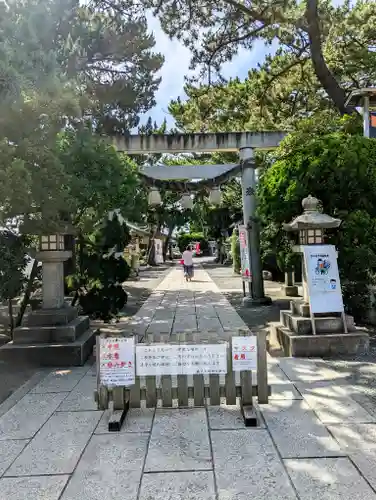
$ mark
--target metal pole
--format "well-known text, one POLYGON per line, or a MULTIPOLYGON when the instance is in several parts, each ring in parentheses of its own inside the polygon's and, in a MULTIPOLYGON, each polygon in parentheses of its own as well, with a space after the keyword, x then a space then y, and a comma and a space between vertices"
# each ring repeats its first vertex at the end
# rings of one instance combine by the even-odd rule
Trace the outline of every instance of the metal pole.
POLYGON ((363 116, 363 120, 364 136, 368 138, 370 137, 370 109, 369 111, 370 105, 370 99, 368 95, 364 97, 363 116))
POLYGON ((240 159, 242 163, 242 175, 241 179, 242 187, 243 209, 244 224, 247 228, 248 244, 248 250, 250 269, 252 276, 252 282, 250 285, 249 296, 244 298, 243 303, 245 305, 267 304, 271 303, 271 299, 264 294, 264 286, 260 253, 260 248, 259 227, 256 215, 257 200, 256 199, 256 169, 254 159, 253 149, 245 147, 239 150, 240 159))

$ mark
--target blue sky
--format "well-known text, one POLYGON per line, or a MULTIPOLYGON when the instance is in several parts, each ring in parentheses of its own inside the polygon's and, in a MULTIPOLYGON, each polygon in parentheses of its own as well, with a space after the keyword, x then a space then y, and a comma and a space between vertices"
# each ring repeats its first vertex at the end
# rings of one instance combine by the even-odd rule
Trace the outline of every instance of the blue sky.
MULTIPOLYGON (((151 110, 146 115, 141 121, 144 122, 150 115, 159 125, 166 117, 169 125, 174 123, 167 110, 170 100, 179 96, 184 98, 184 76, 189 73, 190 51, 176 40, 171 40, 163 32, 157 18, 149 15, 148 20, 149 29, 154 33, 156 41, 155 51, 162 53, 165 57, 165 62, 160 72, 162 79, 159 90, 156 95, 157 105, 151 110)), ((252 51, 248 51, 242 50, 234 60, 223 67, 223 75, 227 78, 236 76, 242 79, 246 77, 249 70, 264 60, 266 54, 272 50, 272 47, 267 47, 261 42, 256 44, 252 51)), ((343 0, 332 0, 332 4, 339 5, 343 3, 343 0)))
MULTIPOLYGON (((156 95, 157 105, 145 115, 151 116, 159 125, 166 117, 169 125, 173 125, 173 121, 168 112, 168 105, 170 100, 179 96, 184 98, 184 76, 189 73, 190 51, 177 40, 170 40, 168 36, 164 34, 160 26, 158 19, 150 16, 148 20, 149 29, 153 32, 156 40, 155 51, 162 53, 165 57, 165 62, 160 72, 162 79, 159 89, 156 95)), ((234 60, 223 66, 223 75, 227 78, 237 76, 242 79, 246 77, 249 70, 263 60, 266 53, 270 52, 270 47, 265 48, 264 43, 258 43, 252 51, 248 51, 242 50, 234 60)))

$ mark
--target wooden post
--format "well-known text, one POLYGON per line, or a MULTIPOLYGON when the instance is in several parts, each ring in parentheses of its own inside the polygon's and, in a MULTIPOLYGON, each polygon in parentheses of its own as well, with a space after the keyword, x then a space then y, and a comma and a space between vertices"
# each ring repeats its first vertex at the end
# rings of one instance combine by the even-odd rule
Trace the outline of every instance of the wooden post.
POLYGON ((253 405, 252 375, 252 371, 240 371, 241 381, 241 411, 243 416, 244 422, 246 427, 256 427, 258 424, 257 415, 253 405))

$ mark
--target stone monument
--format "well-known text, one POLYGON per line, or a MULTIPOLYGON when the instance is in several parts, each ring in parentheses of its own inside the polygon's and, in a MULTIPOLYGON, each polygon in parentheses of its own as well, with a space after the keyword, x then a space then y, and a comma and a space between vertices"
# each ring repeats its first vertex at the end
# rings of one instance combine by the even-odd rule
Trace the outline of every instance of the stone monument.
POLYGON ((85 316, 79 316, 76 308, 69 305, 65 302, 64 291, 64 262, 70 258, 73 253, 64 249, 64 234, 67 234, 67 227, 62 226, 52 234, 40 234, 39 239, 39 250, 34 258, 42 263, 42 302, 41 307, 24 316, 22 325, 13 330, 13 340, 0 348, 0 355, 21 357, 26 360, 35 362, 48 366, 82 366, 92 351, 95 341, 95 331, 90 328, 89 318, 85 316))
POLYGON ((293 247, 293 251, 303 255, 303 299, 296 299, 291 301, 289 310, 281 311, 280 323, 271 326, 271 343, 278 342, 287 356, 307 357, 316 356, 327 356, 339 354, 357 354, 368 349, 369 345, 369 335, 355 326, 353 317, 346 315, 344 311, 337 261, 337 254, 333 246, 324 244, 324 230, 338 228, 342 221, 321 212, 319 208, 320 201, 310 195, 302 201, 304 213, 283 227, 286 231, 299 233, 299 245, 293 247))

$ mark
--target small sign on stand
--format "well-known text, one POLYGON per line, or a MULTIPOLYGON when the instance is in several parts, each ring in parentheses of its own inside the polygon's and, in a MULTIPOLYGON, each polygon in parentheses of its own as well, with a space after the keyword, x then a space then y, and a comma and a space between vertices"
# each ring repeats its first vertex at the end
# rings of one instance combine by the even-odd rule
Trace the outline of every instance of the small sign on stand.
POLYGON ((304 260, 309 294, 310 310, 313 334, 316 334, 314 315, 320 313, 341 313, 345 333, 347 333, 347 327, 339 275, 336 250, 334 245, 304 245, 304 260))
POLYGON ((135 341, 134 337, 129 338, 121 337, 100 337, 99 361, 100 373, 100 382, 104 385, 111 387, 122 386, 129 386, 135 384, 135 341))
POLYGON ((110 417, 108 424, 109 431, 120 431, 122 425, 129 409, 129 397, 125 388, 135 384, 135 338, 117 337, 110 337, 98 336, 97 341, 96 355, 97 357, 97 373, 98 397, 99 397, 103 388, 108 396, 108 387, 111 387, 113 391, 113 412, 110 417))
POLYGON ((238 337, 232 337, 232 365, 233 371, 257 371, 257 336, 240 336, 238 337))

